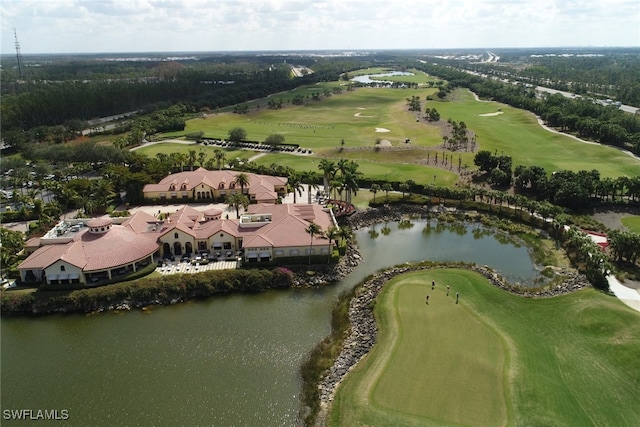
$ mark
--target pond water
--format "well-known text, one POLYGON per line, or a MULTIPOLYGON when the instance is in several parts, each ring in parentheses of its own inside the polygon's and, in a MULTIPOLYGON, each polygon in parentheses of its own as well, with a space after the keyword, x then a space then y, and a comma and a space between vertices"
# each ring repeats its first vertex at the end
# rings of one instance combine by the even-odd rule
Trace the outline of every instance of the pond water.
POLYGON ((356 235, 364 260, 358 268, 340 283, 322 289, 273 291, 257 294, 239 294, 142 311, 29 318, 1 318, 1 343, 2 409, 69 410, 68 425, 166 425, 285 426, 295 424, 299 405, 299 367, 311 347, 330 332, 330 312, 339 294, 381 268, 404 262, 424 259, 473 261, 493 267, 512 280, 529 282, 537 275, 526 249, 475 225, 443 225, 436 222, 414 221, 412 227, 391 223, 357 231, 356 235))
POLYGON ((376 77, 376 78, 380 77, 401 76, 411 76, 415 73, 408 72, 396 71, 391 71, 393 72, 384 73, 363 75, 354 77, 351 80, 361 83, 367 84, 371 83, 388 84, 394 83, 392 81, 375 79, 375 80, 370 77, 376 77))

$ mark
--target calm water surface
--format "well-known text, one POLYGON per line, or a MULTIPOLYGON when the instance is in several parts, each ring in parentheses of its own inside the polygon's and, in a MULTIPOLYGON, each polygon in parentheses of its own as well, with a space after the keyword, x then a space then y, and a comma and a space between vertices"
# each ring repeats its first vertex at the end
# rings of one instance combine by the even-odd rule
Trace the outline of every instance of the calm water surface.
MULTIPOLYGON (((426 259, 471 261, 492 266, 513 281, 529 282, 537 275, 526 249, 473 225, 449 227, 415 220, 411 228, 399 229, 396 223, 388 223, 388 236, 383 224, 356 233, 364 261, 350 276, 338 284, 324 289, 275 291, 254 295, 235 295, 165 307, 157 307, 148 312, 105 313, 91 316, 78 315, 7 319, 1 319, 1 409, 68 409, 68 425, 203 425, 226 426, 286 426, 295 424, 299 402, 299 366, 311 347, 329 333, 329 313, 338 295, 378 269, 403 262, 426 259)), ((3 418, 2 425, 13 425, 3 418)))

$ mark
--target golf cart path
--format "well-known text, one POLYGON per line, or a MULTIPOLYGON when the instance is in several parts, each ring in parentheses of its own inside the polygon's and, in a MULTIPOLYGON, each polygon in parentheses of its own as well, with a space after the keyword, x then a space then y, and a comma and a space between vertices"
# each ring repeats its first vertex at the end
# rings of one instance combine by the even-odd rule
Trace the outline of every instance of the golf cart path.
POLYGON ((628 306, 632 308, 637 311, 640 311, 640 294, 635 290, 627 287, 621 284, 615 276, 609 275, 607 279, 611 292, 621 301, 628 306))

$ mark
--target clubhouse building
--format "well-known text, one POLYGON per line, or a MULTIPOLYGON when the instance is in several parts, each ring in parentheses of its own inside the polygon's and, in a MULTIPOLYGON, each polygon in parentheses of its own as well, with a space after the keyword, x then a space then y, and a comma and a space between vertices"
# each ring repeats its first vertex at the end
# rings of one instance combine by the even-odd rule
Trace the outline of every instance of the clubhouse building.
MULTIPOLYGON (((312 236, 306 231, 312 221, 325 231, 336 224, 335 218, 330 210, 318 204, 270 204, 261 203, 249 205, 248 210, 237 219, 223 218, 223 211, 214 207, 202 212, 189 206, 185 206, 161 220, 150 214, 140 211, 127 218, 116 218, 104 217, 63 221, 43 237, 29 240, 25 248, 29 256, 18 267, 23 283, 46 283, 50 285, 74 283, 88 285, 114 281, 156 262, 160 259, 207 253, 210 258, 235 260, 247 263, 269 262, 280 259, 294 262, 305 260, 311 255, 330 255, 333 243, 321 235, 312 236)), ((253 193, 259 198, 261 193, 253 193)))
POLYGON ((285 197, 287 193, 287 178, 249 173, 244 173, 249 179, 243 190, 236 177, 241 173, 235 171, 225 170, 212 171, 202 168, 192 171, 186 171, 172 174, 166 177, 156 184, 147 184, 143 189, 144 199, 154 202, 205 201, 213 201, 224 202, 226 196, 242 190, 249 198, 250 203, 275 203, 279 199, 285 197))

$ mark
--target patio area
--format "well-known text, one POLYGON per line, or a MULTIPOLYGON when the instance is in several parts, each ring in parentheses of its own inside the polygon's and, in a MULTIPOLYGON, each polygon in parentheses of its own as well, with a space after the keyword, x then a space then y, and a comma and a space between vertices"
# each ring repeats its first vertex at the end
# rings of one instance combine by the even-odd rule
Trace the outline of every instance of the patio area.
POLYGON ((177 274, 196 273, 213 270, 231 269, 235 269, 239 267, 240 261, 235 259, 233 260, 225 260, 213 261, 206 264, 193 264, 190 262, 170 261, 162 266, 158 266, 155 270, 162 275, 177 274))

